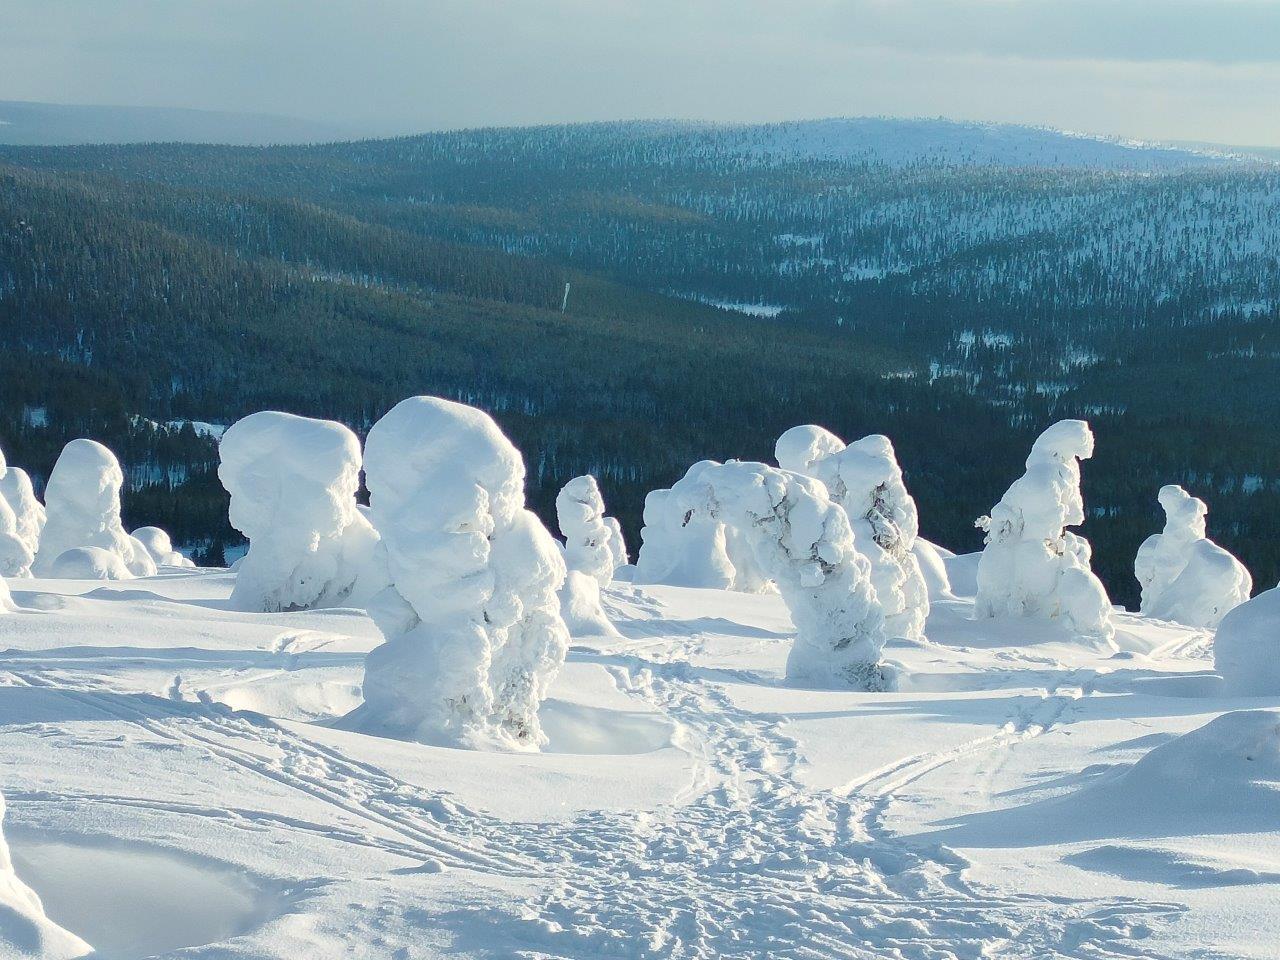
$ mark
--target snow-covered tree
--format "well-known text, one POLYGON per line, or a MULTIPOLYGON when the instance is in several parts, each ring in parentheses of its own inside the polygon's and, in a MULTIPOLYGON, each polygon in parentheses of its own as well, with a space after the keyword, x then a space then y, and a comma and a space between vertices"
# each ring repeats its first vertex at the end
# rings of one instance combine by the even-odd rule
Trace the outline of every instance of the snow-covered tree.
POLYGON ((32 505, 40 506, 31 492, 29 502, 23 494, 22 480, 26 479, 29 493, 30 481, 23 472, 8 467, 2 451, 0 451, 0 576, 17 577, 29 576, 38 546, 39 530, 38 523, 44 508, 34 511, 32 505))
POLYGON ((606 516, 603 521, 610 532, 609 544, 613 559, 615 572, 618 567, 626 565, 630 562, 627 544, 620 522, 614 517, 606 516))
POLYGON ((227 430, 220 443, 219 479, 230 494, 229 522, 249 539, 249 549, 239 566, 231 600, 238 609, 273 612, 345 605, 362 606, 386 581, 372 561, 377 535, 356 505, 361 459, 359 442, 354 433, 342 424, 268 410, 243 418, 227 430))
POLYGON ((11 466, 5 467, 2 453, 0 453, 0 498, 4 498, 15 516, 16 533, 27 545, 33 555, 38 552, 40 537, 46 521, 46 510, 35 494, 30 476, 23 469, 11 466))
POLYGON ((592 576, 603 588, 611 582, 616 564, 610 542, 612 534, 605 522, 603 498, 594 476, 586 475, 569 480, 556 497, 557 517, 561 532, 565 539, 565 560, 567 568, 592 576))
POLYGON ((169 566, 187 568, 193 568, 194 564, 190 559, 174 549, 169 534, 161 528, 154 526, 145 526, 134 530, 131 536, 143 545, 157 566, 169 566))
MULTIPOLYGON (((727 554, 725 530, 722 523, 703 514, 690 513, 671 495, 671 490, 654 490, 646 496, 641 534, 642 544, 637 560, 633 582, 637 584, 662 584, 713 589, 732 589, 736 572, 727 554)), ((716 461, 700 461, 689 468, 682 480, 692 484, 703 471, 720 467, 716 461)))
MULTIPOLYGON (((93 953, 93 948, 78 937, 49 920, 39 896, 17 876, 7 843, 0 828, 0 956, 8 960, 27 958, 34 960, 68 960, 93 953)), ((4 798, 0 795, 0 825, 6 810, 4 798)))
POLYGON ((980 517, 975 525, 986 532, 985 546, 979 561, 975 614, 980 618, 1031 617, 1062 618, 1080 633, 1110 640, 1114 634, 1111 605, 1101 581, 1091 571, 1089 542, 1066 528, 1085 521, 1079 462, 1092 456, 1095 439, 1086 421, 1065 419, 1048 428, 1033 444, 1024 475, 1013 483, 989 516, 980 517))
POLYGON ((1165 512, 1166 522, 1162 532, 1151 536, 1140 546, 1135 559, 1135 575, 1142 589, 1140 611, 1143 615, 1199 627, 1215 627, 1228 611, 1247 600, 1252 590, 1252 577, 1242 563, 1230 553, 1206 537, 1207 504, 1176 485, 1166 485, 1159 490, 1158 499, 1165 512))
POLYGON ((1239 605, 1225 615, 1216 629, 1213 646, 1216 671, 1222 676, 1229 695, 1255 697, 1259 696, 1274 697, 1280 694, 1280 586, 1263 592, 1239 605))
MULTIPOLYGON (((39 549, 32 570, 38 575, 49 575, 63 552, 79 548, 96 548, 117 556, 130 576, 150 576, 156 573, 155 565, 145 548, 126 533, 122 525, 120 497, 123 484, 123 474, 115 455, 102 444, 86 439, 76 439, 67 444, 55 465, 46 487, 47 520, 40 536, 39 549)), ((120 575, 118 565, 108 563, 105 567, 113 578, 120 575)))
POLYGON ((569 481, 558 494, 556 502, 558 521, 565 543, 564 556, 567 572, 560 594, 562 616, 572 636, 613 635, 617 632, 608 619, 601 602, 601 589, 612 582, 616 564, 612 544, 612 534, 605 520, 603 499, 594 476, 584 475, 569 481))
POLYGON ((888 634, 921 640, 929 610, 929 590, 914 550, 919 530, 917 506, 907 490, 891 441, 882 435, 870 435, 846 446, 838 436, 817 425, 802 425, 784 432, 774 448, 780 466, 816 478, 826 486, 831 499, 845 509, 851 522, 858 550, 866 556, 871 565, 873 586, 885 613, 888 634))
POLYGON ((535 749, 545 742, 536 711, 567 654, 568 632, 560 616, 557 593, 566 573, 559 547, 536 518, 524 508, 525 467, 520 454, 488 415, 468 406, 433 397, 414 397, 401 402, 372 427, 366 445, 365 469, 373 520, 379 530, 391 584, 369 608, 386 641, 367 657, 363 705, 347 718, 348 725, 365 731, 433 743, 535 749))
POLYGON ((757 463, 733 462, 709 466, 686 475, 669 492, 681 511, 690 516, 702 516, 741 531, 753 548, 759 568, 775 582, 796 626, 797 636, 787 661, 789 679, 868 690, 886 690, 894 686, 894 673, 880 660, 885 637, 883 612, 870 583, 870 565, 856 548, 847 513, 829 498, 826 488, 814 479, 757 463))

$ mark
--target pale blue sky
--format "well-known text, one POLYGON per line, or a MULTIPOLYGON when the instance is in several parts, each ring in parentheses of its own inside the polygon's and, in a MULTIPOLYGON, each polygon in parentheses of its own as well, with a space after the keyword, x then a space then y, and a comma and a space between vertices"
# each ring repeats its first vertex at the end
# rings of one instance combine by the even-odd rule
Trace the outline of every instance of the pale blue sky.
POLYGON ((386 133, 478 125, 649 117, 743 120, 879 114, 1029 122, 1107 134, 1280 146, 1280 0, 655 0, 4 0, 0 5, 0 98, 286 113, 386 133))

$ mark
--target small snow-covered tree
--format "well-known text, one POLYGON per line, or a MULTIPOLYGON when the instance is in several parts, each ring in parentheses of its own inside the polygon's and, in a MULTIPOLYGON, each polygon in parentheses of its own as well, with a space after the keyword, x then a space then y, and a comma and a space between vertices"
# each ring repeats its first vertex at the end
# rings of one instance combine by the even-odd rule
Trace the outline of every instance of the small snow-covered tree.
POLYGON ((38 545, 39 529, 31 530, 32 516, 28 515, 31 509, 22 496, 21 481, 17 475, 19 471, 8 467, 2 451, 0 451, 0 576, 17 577, 29 577, 38 545))
POLYGON ((610 532, 609 544, 614 564, 614 570, 630 562, 627 544, 620 522, 614 517, 606 516, 603 521, 610 532))
POLYGON ((1013 483, 989 516, 980 517, 975 525, 986 532, 985 546, 979 561, 975 613, 978 618, 1027 617, 1062 618, 1079 632, 1109 640, 1113 637, 1112 609, 1104 587, 1090 568, 1091 551, 1087 540, 1066 529, 1085 520, 1079 462, 1092 456, 1095 439, 1086 421, 1065 419, 1047 428, 1034 443, 1023 476, 1013 483))
MULTIPOLYGON (((155 564, 143 546, 126 533, 121 522, 120 503, 123 475, 115 455, 102 444, 86 439, 76 439, 67 444, 55 465, 46 487, 47 520, 43 529, 33 570, 39 576, 49 575, 62 553, 78 548, 96 548, 116 555, 130 576, 150 576, 156 573, 155 564)), ((118 567, 111 565, 112 576, 118 575, 118 567)))
POLYGON ((228 428, 220 443, 219 479, 230 494, 229 522, 249 539, 249 548, 238 568, 231 602, 239 609, 271 612, 363 604, 386 582, 371 562, 377 534, 356 507, 361 462, 360 445, 354 433, 342 424, 267 410, 244 418, 228 428))
POLYGON ((1140 546, 1135 559, 1135 573, 1142 590, 1140 611, 1143 615, 1199 627, 1215 627, 1228 611, 1247 600, 1252 590, 1252 579, 1247 569, 1230 553, 1206 537, 1207 505, 1177 485, 1166 485, 1159 490, 1158 499, 1167 516, 1163 532, 1151 536, 1140 546))
POLYGON ((169 566, 187 568, 193 568, 194 564, 190 559, 174 549, 169 534, 163 529, 153 526, 144 526, 133 531, 131 536, 143 545, 157 566, 169 566))
POLYGON ((1213 643, 1215 668, 1223 678, 1227 693, 1232 696, 1273 697, 1280 695, 1280 586, 1260 593, 1226 613, 1217 628, 1213 643))
POLYGON ((25 543, 34 556, 38 551, 41 533, 46 521, 46 509, 36 497, 31 479, 27 473, 19 467, 5 466, 2 452, 0 455, 0 497, 5 500, 15 516, 15 532, 25 543))
POLYGON ((775 454, 781 466, 820 480, 827 488, 831 499, 842 507, 849 516, 858 550, 863 553, 871 564, 873 586, 885 613, 888 634, 921 640, 929 610, 929 590, 914 550, 919 530, 917 507, 907 488, 891 442, 883 435, 870 435, 846 446, 838 436, 817 425, 802 425, 786 431, 776 443, 775 454))
MULTIPOLYGON (((78 937, 50 920, 38 895, 18 877, 3 832, 0 828, 0 957, 8 959, 29 958, 33 960, 69 960, 91 954, 94 949, 78 937)), ((0 825, 5 815, 6 809, 4 798, 0 795, 0 825)))
POLYGON ((824 486, 814 479, 757 463, 733 462, 707 467, 680 480, 669 493, 687 515, 704 515, 742 532, 753 548, 759 568, 775 582, 796 626, 797 636, 787 661, 787 676, 794 680, 852 687, 863 690, 884 690, 894 687, 894 673, 880 660, 885 638, 883 612, 871 586, 869 562, 857 551, 846 512, 830 499, 824 486))
POLYGON ((536 749, 546 741, 537 722, 537 709, 564 660, 569 639, 555 597, 566 572, 559 549, 540 522, 524 508, 525 463, 488 414, 441 398, 413 397, 401 402, 374 425, 367 438, 365 464, 373 521, 382 534, 382 547, 391 584, 369 608, 386 641, 368 655, 364 681, 364 703, 346 719, 349 726, 369 732, 441 744, 536 749))
POLYGON ((613 635, 617 632, 608 619, 601 602, 601 590, 612 582, 615 566, 611 531, 605 521, 603 499, 594 476, 584 475, 569 481, 558 494, 556 502, 559 526, 565 538, 564 556, 567 572, 560 594, 562 616, 573 636, 613 635))
POLYGON ((603 587, 608 586, 612 579, 615 563, 610 541, 612 534, 605 522, 603 498, 594 476, 586 475, 569 480, 556 497, 557 517, 561 532, 565 539, 565 562, 568 569, 578 571, 593 577, 603 587))

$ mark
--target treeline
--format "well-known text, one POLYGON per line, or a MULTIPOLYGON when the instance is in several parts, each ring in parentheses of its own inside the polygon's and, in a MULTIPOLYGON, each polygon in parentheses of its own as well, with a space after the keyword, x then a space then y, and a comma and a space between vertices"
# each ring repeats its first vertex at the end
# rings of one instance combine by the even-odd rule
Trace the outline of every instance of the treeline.
POLYGON ((766 157, 716 131, 661 124, 471 132, 309 148, 226 148, 173 145, 0 150, 0 447, 46 473, 65 435, 92 435, 141 460, 126 508, 132 522, 168 522, 182 539, 215 549, 228 540, 213 442, 135 421, 230 420, 269 407, 344 420, 361 433, 402 396, 426 391, 490 409, 527 454, 533 503, 550 519, 557 486, 580 472, 596 472, 635 545, 644 495, 702 457, 770 458, 775 435, 798 422, 818 421, 851 438, 875 430, 893 436, 920 504, 926 534, 958 550, 978 546, 973 524, 1018 473, 1033 434, 1056 418, 1082 415, 1095 423, 1100 453, 1084 470, 1096 564, 1118 600, 1135 598, 1130 565, 1139 541, 1157 527, 1156 489, 1178 480, 1211 503, 1211 532, 1245 559, 1262 584, 1280 579, 1277 311, 1280 177, 1270 171, 1224 167, 1149 175, 766 157), (785 306, 776 320, 745 317, 685 298, 785 306))

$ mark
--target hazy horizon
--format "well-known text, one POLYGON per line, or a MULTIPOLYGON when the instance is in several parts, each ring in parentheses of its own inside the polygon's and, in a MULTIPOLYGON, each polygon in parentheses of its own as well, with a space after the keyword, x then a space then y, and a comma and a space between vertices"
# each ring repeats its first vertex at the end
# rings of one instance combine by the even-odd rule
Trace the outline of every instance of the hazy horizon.
POLYGON ((175 108, 274 115, 336 125, 363 135, 394 135, 457 128, 663 118, 737 122, 876 116, 1029 124, 1105 136, 1270 147, 1280 144, 1280 0, 806 0, 783 9, 755 0, 701 3, 553 0, 535 5, 482 0, 336 2, 197 0, 177 6, 146 0, 97 4, 87 0, 15 0, 0 17, 0 87, 6 99, 52 103, 175 108))

